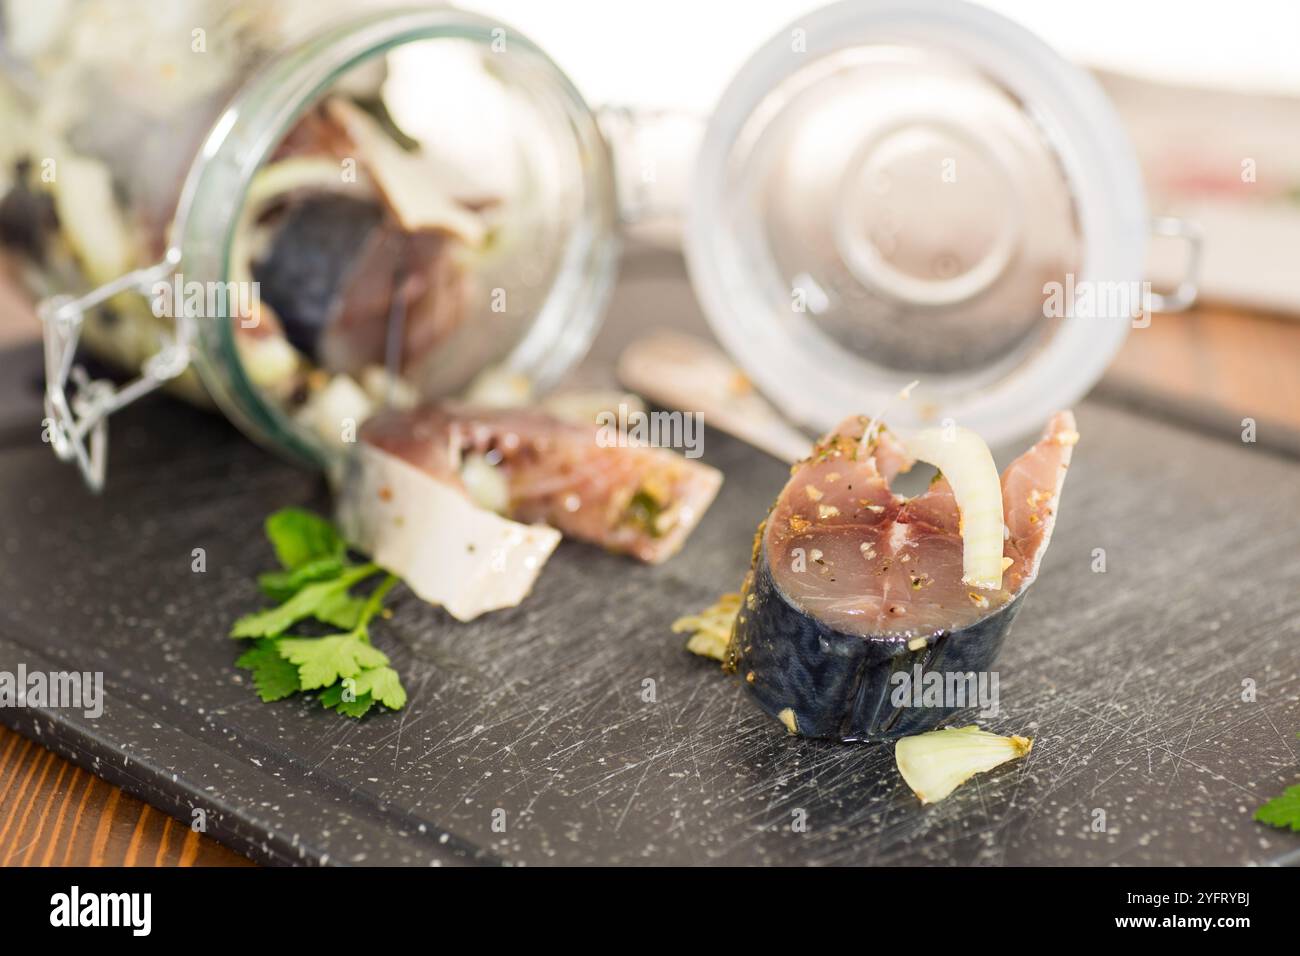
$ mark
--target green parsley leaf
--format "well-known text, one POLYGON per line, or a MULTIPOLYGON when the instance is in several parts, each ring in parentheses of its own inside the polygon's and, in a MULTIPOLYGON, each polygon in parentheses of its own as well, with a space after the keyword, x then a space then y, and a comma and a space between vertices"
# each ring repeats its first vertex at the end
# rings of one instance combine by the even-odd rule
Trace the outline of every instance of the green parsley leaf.
POLYGON ((399 580, 388 574, 365 596, 353 595, 350 588, 381 570, 373 564, 351 565, 344 540, 328 521, 301 509, 287 508, 267 518, 266 531, 283 569, 258 576, 259 587, 279 605, 238 618, 231 631, 233 637, 254 639, 251 645, 238 659, 237 666, 250 670, 259 696, 266 701, 282 699, 300 691, 319 690, 322 706, 358 719, 380 704, 393 710, 403 707, 407 698, 396 670, 388 666, 388 657, 370 644, 369 625, 382 612, 385 598, 399 580), (319 637, 293 635, 292 628, 312 618, 342 632, 319 637))
POLYGON ((363 696, 369 696, 391 709, 400 709, 406 704, 407 696, 396 670, 386 665, 365 670, 355 678, 354 689, 358 700, 363 696))
POLYGON ((388 663, 387 656, 369 644, 356 632, 317 638, 283 638, 278 641, 280 655, 298 666, 301 689, 310 690, 329 686, 342 678, 355 677, 365 668, 380 667, 388 663))
POLYGON ((379 569, 374 564, 366 564, 343 571, 339 576, 331 580, 306 585, 284 603, 276 607, 239 618, 232 627, 231 636, 237 638, 262 637, 275 637, 281 635, 298 622, 315 615, 322 605, 329 607, 354 584, 375 573, 379 569))
POLYGON ((300 691, 299 670, 282 656, 274 640, 262 639, 242 654, 236 662, 236 666, 251 670, 254 684, 262 700, 268 702, 282 699, 300 691))
POLYGON ((346 687, 344 682, 340 682, 322 690, 319 696, 319 700, 324 707, 329 708, 336 708, 343 700, 346 687))
POLYGON ((307 584, 329 579, 338 575, 344 568, 344 564, 338 557, 328 556, 311 560, 292 570, 268 572, 258 576, 258 583, 264 594, 273 600, 282 602, 287 600, 307 584))
POLYGON ((341 630, 350 631, 356 628, 367 603, 366 599, 354 596, 346 592, 342 592, 324 600, 314 613, 316 619, 341 630))
POLYGON ((1300 833, 1300 783, 1288 788, 1279 796, 1260 807, 1253 816, 1256 821, 1280 828, 1289 828, 1300 833))
POLYGON ((341 562, 346 554, 346 545, 336 528, 327 520, 305 509, 289 507, 275 512, 265 520, 265 530, 281 564, 287 570, 292 571, 320 558, 335 558, 341 562))
POLYGON ((363 716, 372 708, 374 701, 370 694, 356 695, 355 690, 350 694, 345 693, 347 681, 334 685, 324 690, 319 697, 321 704, 328 709, 333 709, 341 715, 359 718, 363 716))
POLYGON ((334 708, 340 715, 356 718, 362 718, 372 707, 374 702, 369 693, 358 697, 352 701, 342 701, 334 708))

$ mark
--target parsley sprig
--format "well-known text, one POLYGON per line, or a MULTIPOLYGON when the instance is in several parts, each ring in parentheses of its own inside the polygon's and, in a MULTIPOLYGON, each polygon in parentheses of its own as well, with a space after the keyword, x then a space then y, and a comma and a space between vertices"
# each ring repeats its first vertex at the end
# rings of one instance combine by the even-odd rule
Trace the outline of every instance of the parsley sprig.
POLYGON ((1257 821, 1281 828, 1288 828, 1300 833, 1300 784, 1288 788, 1279 796, 1260 807, 1254 815, 1257 821))
POLYGON ((1300 833, 1300 783, 1287 788, 1282 794, 1261 806, 1253 815, 1256 821, 1284 829, 1288 828, 1300 833))
POLYGON ((372 645, 368 628, 375 617, 384 615, 384 600, 398 579, 388 574, 365 596, 352 593, 354 587, 382 572, 372 563, 354 564, 348 559, 346 544, 332 523, 304 509, 286 508, 271 514, 264 526, 282 569, 258 576, 259 587, 277 605, 239 618, 234 624, 230 636, 254 642, 237 660, 237 666, 251 671, 255 688, 263 701, 277 701, 298 692, 319 690, 322 705, 348 717, 362 717, 377 704, 398 710, 406 703, 406 693, 387 656, 372 645), (317 621, 337 631, 314 637, 292 630, 307 621, 317 621))

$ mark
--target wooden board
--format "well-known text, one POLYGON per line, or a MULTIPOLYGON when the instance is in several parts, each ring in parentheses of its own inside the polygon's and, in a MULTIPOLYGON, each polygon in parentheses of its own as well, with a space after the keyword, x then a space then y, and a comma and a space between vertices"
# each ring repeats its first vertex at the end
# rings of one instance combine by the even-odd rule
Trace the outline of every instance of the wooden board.
POLYGON ((1300 750, 1300 615, 1295 516, 1300 510, 1300 468, 1260 447, 1192 433, 1105 405, 1085 404, 1079 414, 1083 433, 1052 548, 1000 662, 1002 714, 987 726, 1036 737, 1030 758, 979 778, 939 805, 922 808, 897 777, 889 747, 844 746, 790 738, 710 663, 686 654, 668 624, 740 582, 754 525, 783 481, 786 467, 712 431, 704 455, 728 475, 721 497, 681 556, 654 569, 566 541, 523 606, 464 625, 404 594, 375 637, 403 673, 412 698, 405 712, 351 723, 305 700, 262 705, 233 665, 238 647, 224 636, 232 618, 258 603, 253 577, 272 560, 259 532, 264 514, 290 502, 326 506, 319 480, 268 457, 219 420, 159 397, 115 422, 108 494, 95 500, 30 432, 12 432, 0 457, 0 668, 102 670, 108 699, 103 715, 0 708, 0 720, 187 823, 202 809, 211 834, 260 861, 324 863, 1256 863, 1300 861, 1300 837, 1252 823, 1253 808, 1295 780, 1300 750), (206 573, 190 570, 195 547, 206 549, 206 573), (1106 550, 1106 572, 1093 571, 1096 548, 1106 550), (1256 700, 1243 700, 1244 681, 1254 682, 1256 700))

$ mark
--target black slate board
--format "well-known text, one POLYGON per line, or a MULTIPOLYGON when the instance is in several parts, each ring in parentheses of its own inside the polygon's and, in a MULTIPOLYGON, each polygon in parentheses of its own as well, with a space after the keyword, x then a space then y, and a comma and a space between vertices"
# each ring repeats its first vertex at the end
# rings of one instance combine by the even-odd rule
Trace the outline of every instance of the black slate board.
MULTIPOLYGON (((103 716, 0 708, 0 720, 187 822, 202 808, 212 835, 259 860, 278 863, 763 863, 796 864, 1268 863, 1300 861, 1300 837, 1251 822, 1253 808, 1295 780, 1300 759, 1300 558, 1297 551, 1300 465, 1257 447, 1197 434, 1091 402, 1079 410, 1082 433, 1052 548, 1000 661, 1002 714, 984 726, 1035 737, 1029 758, 977 778, 939 806, 921 807, 895 773, 891 747, 833 745, 789 737, 711 663, 685 653, 669 622, 739 584, 754 527, 786 474, 785 466, 715 432, 707 433, 704 458, 728 475, 720 498, 680 557, 654 569, 565 541, 524 606, 462 625, 404 593, 375 638, 403 673, 412 698, 404 712, 349 722, 307 701, 260 704, 234 663, 238 646, 224 636, 233 617, 258 603, 253 577, 272 560, 259 532, 263 515, 284 504, 328 505, 319 479, 272 459, 218 419, 159 397, 115 420, 108 493, 95 500, 27 429, 0 433, 0 668, 103 670, 107 701, 103 716), (207 573, 191 572, 193 548, 206 548, 207 573), (1107 572, 1093 572, 1094 548, 1106 549, 1107 572), (1256 682, 1257 701, 1242 701, 1244 680, 1256 682), (1107 832, 1092 832, 1096 810, 1106 811, 1107 832)), ((0 357, 7 392, 23 392, 31 371, 16 356, 0 357)))

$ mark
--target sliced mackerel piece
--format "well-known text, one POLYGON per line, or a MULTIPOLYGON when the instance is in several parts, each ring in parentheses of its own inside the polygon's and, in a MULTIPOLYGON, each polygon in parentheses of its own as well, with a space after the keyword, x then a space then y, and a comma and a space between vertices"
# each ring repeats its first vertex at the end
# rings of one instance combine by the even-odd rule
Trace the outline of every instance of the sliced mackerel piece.
POLYGON ((715 469, 662 448, 617 446, 602 442, 598 427, 576 424, 533 409, 497 409, 445 404, 382 413, 365 422, 360 439, 395 456, 463 491, 462 468, 473 455, 501 473, 506 490, 503 514, 529 524, 544 523, 570 536, 657 564, 678 551, 715 497, 723 476, 715 469))
POLYGON ((1006 534, 1002 588, 984 591, 964 583, 960 513, 949 484, 938 475, 926 492, 909 500, 891 492, 888 481, 913 463, 886 429, 865 450, 860 442, 868 421, 851 417, 816 446, 811 457, 797 465, 760 530, 728 654, 728 666, 742 674, 761 706, 801 735, 853 739, 904 735, 936 724, 955 708, 899 709, 890 702, 891 675, 920 663, 926 671, 984 671, 992 662, 1037 571, 1051 535, 1062 484, 1078 434, 1072 414, 1062 411, 1050 421, 1040 440, 1006 469, 1001 481, 1006 534))

